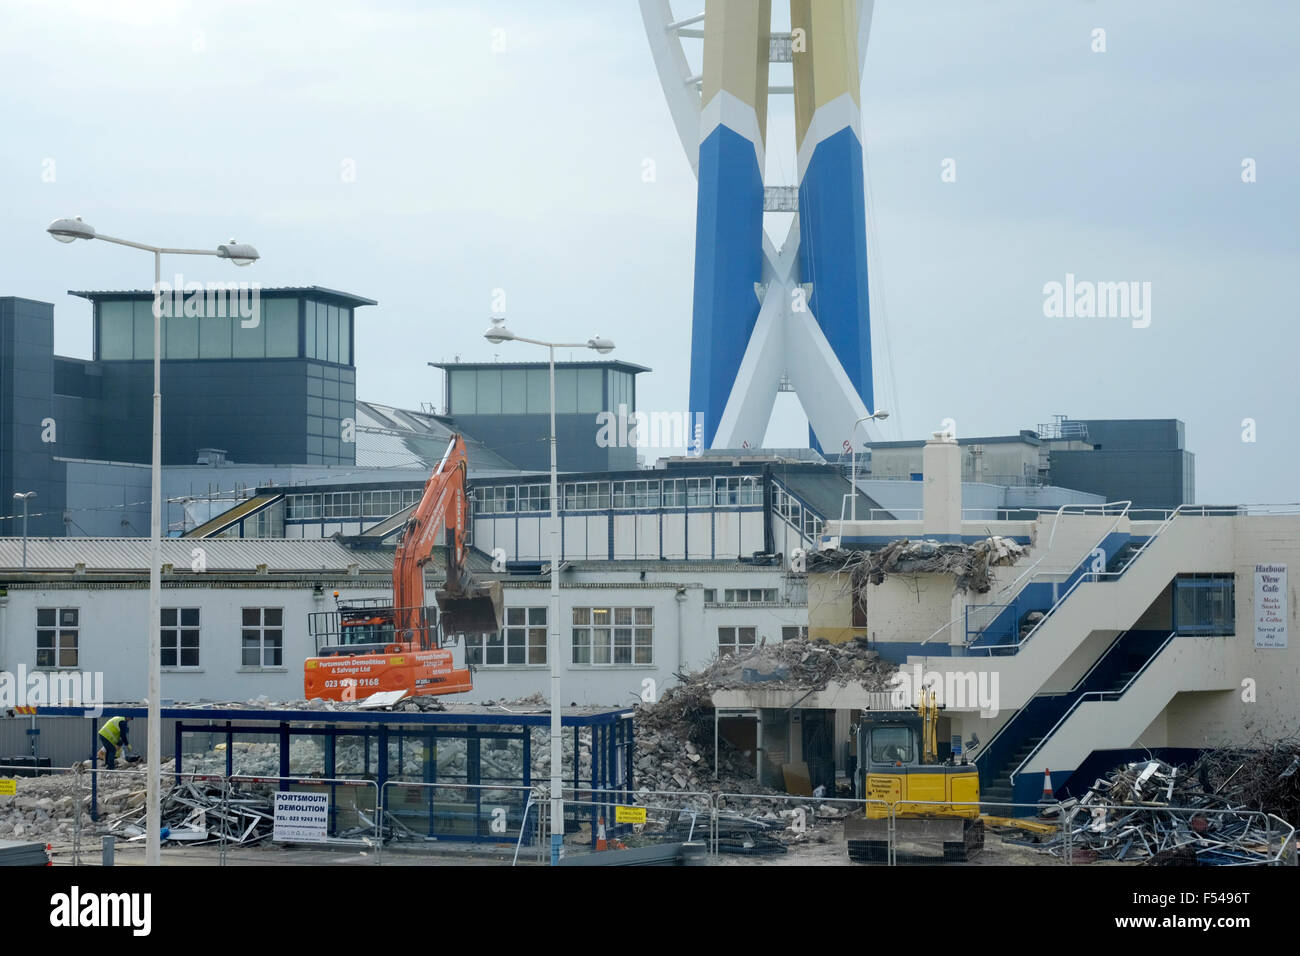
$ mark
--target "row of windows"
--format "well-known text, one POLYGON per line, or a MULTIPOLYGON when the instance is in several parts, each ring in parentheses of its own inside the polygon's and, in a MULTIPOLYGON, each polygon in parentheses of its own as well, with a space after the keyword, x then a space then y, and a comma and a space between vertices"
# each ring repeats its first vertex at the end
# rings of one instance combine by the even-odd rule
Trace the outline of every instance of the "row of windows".
MULTIPOLYGON (((203 306, 201 315, 164 315, 161 322, 163 358, 169 359, 278 358, 298 358, 298 299, 253 299, 246 295, 242 300, 236 295, 227 300, 224 294, 217 298, 216 307, 203 306)), ((98 339, 99 357, 106 360, 153 359, 153 300, 142 300, 105 300, 98 304, 98 339)))
MULTIPOLYGON (((449 370, 451 415, 532 414, 539 415, 550 413, 549 372, 547 368, 525 369, 477 369, 449 370)), ((555 376, 556 414, 594 414, 604 410, 604 369, 556 369, 555 376)))
MULTIPOLYGON (((721 603, 776 603, 778 599, 778 589, 764 589, 752 588, 750 589, 723 589, 721 603)), ((705 589, 703 595, 705 603, 719 603, 717 589, 705 589)))
MULTIPOLYGON (((753 649, 757 641, 757 630, 754 626, 718 627, 718 655, 719 659, 736 654, 741 654, 753 649)), ((807 637, 807 626, 782 626, 781 637, 783 641, 807 637)))
MULTIPOLYGON (((762 481, 756 476, 668 479, 641 479, 609 482, 599 481, 565 483, 561 489, 561 506, 563 510, 606 510, 611 507, 622 510, 694 507, 762 505, 763 499, 762 481)), ((500 514, 549 511, 549 487, 545 485, 494 485, 476 488, 473 495, 477 514, 500 514)), ((809 518, 816 522, 820 534, 820 520, 809 512, 809 518)))
MULTIPOLYGON (((572 609, 571 663, 582 665, 653 665, 653 607, 581 607, 572 609)), ((498 634, 464 636, 467 663, 478 666, 547 666, 547 607, 507 607, 505 625, 498 634)), ((246 607, 241 609, 241 665, 249 667, 283 667, 284 632, 282 607, 246 607)), ((79 608, 37 608, 37 667, 75 668, 79 666, 79 608)), ((168 607, 161 609, 161 666, 194 669, 200 666, 200 608, 168 607)), ((718 653, 720 658, 752 649, 757 641, 757 628, 748 626, 718 627, 718 653)), ((783 626, 781 632, 782 641, 807 636, 806 626, 783 626)))
POLYGON ((801 529, 804 535, 813 538, 820 536, 823 529, 823 523, 822 519, 801 505, 797 499, 778 488, 775 492, 775 511, 798 529, 801 529))
POLYGON ((422 492, 419 488, 407 489, 343 492, 329 492, 313 494, 291 494, 286 496, 286 519, 340 518, 344 519, 371 518, 385 518, 417 503, 422 492))
MULTIPOLYGON (((37 667, 75 668, 79 667, 79 608, 37 608, 37 667)), ((241 665, 257 667, 283 667, 283 609, 270 607, 241 608, 241 665)), ((193 607, 163 607, 160 613, 161 667, 196 668, 200 666, 200 609, 193 607)))
MULTIPOLYGON (((303 356, 350 366, 352 358, 352 309, 310 301, 302 302, 304 343, 299 349, 299 299, 253 297, 251 290, 184 294, 179 303, 174 296, 165 297, 161 326, 163 358, 170 359, 289 358, 303 356)), ((98 305, 99 358, 108 360, 153 359, 153 299, 102 301, 98 305)))

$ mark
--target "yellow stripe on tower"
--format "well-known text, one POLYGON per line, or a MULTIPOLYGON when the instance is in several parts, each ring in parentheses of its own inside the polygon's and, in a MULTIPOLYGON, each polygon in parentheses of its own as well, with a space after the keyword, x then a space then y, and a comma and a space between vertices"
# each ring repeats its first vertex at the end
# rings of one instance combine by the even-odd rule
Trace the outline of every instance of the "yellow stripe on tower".
MULTIPOLYGON (((760 147, 765 137, 767 110, 771 0, 706 0, 703 59, 702 105, 706 108, 720 94, 727 93, 754 111, 760 147)), ((736 130, 747 135, 749 130, 736 130)))
POLYGON ((856 0, 791 0, 791 25, 794 42, 793 66, 796 131, 796 149, 800 149, 817 110, 847 93, 860 110, 860 89, 859 60, 857 47, 858 23, 856 0))

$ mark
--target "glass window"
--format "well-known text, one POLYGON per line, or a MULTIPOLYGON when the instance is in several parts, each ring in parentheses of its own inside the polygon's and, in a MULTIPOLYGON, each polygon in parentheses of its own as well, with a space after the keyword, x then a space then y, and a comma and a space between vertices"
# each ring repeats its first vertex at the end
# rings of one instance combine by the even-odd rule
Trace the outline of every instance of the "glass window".
POLYGON ((133 359, 133 307, 130 301, 100 301, 99 306, 100 317, 99 342, 99 357, 106 360, 133 359))
POLYGON ((450 377, 450 399, 451 405, 449 412, 456 415, 472 415, 477 413, 477 399, 475 378, 470 371, 452 371, 448 373, 450 377))
POLYGON ((256 326, 245 327, 244 321, 236 312, 232 321, 233 343, 232 357, 241 358, 263 358, 266 352, 266 325, 259 304, 255 310, 256 326))
POLYGON ((231 358, 233 320, 229 317, 214 317, 206 316, 199 320, 199 356, 204 359, 231 358))
POLYGON ((478 414, 499 414, 502 409, 502 372, 498 369, 480 369, 475 372, 477 383, 477 408, 478 414))
POLYGON ((501 410, 503 414, 524 414, 527 410, 526 381, 526 371, 522 369, 502 370, 502 399, 501 410))
POLYGON ((161 608, 161 667, 199 667, 199 608, 161 608))
POLYGON ((244 667, 278 667, 283 665, 283 608, 242 608, 241 649, 242 653, 241 662, 244 667))
POLYGON ((305 319, 304 324, 304 333, 305 337, 304 350, 305 357, 312 358, 316 356, 317 339, 315 317, 315 303, 307 300, 304 304, 305 319))
POLYGON ((602 410, 602 386, 603 370, 597 369, 577 369, 577 403, 576 412, 581 413, 588 413, 593 414, 602 410))
POLYGON ((653 663, 653 608, 607 607, 603 608, 573 608, 572 649, 573 664, 624 666, 653 663))
POLYGON ((78 668, 79 646, 79 608, 37 608, 37 648, 36 663, 38 667, 78 668))
POLYGON ((910 764, 913 760, 912 735, 910 729, 903 727, 884 727, 871 729, 871 761, 875 763, 897 763, 910 764))
POLYGON ((752 649, 756 641, 756 629, 752 627, 718 627, 718 655, 720 659, 735 654, 744 653, 752 649))
POLYGON ((577 369, 557 369, 555 374, 556 386, 556 414, 575 414, 578 408, 577 399, 577 369))
POLYGON ((550 408, 549 373, 548 369, 531 368, 526 370, 527 412, 531 414, 549 414, 550 408))
POLYGON ((1235 613, 1234 576, 1176 577, 1174 581, 1174 630, 1180 634, 1208 636, 1226 636, 1235 634, 1235 613))
POLYGON ((265 353, 268 358, 298 356, 298 299, 265 299, 261 300, 262 320, 266 327, 265 336, 265 353))
POLYGON ((134 330, 134 357, 138 359, 152 359, 154 350, 153 337, 153 327, 154 323, 152 299, 133 302, 134 330))
POLYGON ((165 339, 165 356, 170 359, 195 359, 199 357, 199 333, 198 324, 200 320, 196 317, 172 316, 163 320, 165 339))
POLYGON ((326 357, 329 362, 339 362, 339 308, 333 304, 326 307, 327 319, 327 353, 326 357))
POLYGON ((328 307, 320 303, 315 303, 316 348, 315 357, 322 360, 327 360, 329 349, 328 318, 328 307))
POLYGON ((352 365, 351 331, 352 317, 352 309, 339 308, 339 363, 352 365))

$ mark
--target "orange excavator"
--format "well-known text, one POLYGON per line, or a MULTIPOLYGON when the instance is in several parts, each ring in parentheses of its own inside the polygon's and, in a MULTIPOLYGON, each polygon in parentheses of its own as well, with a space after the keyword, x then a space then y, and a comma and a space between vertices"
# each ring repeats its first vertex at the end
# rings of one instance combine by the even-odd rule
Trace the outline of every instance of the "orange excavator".
POLYGON ((309 614, 309 631, 316 642, 316 655, 304 663, 304 691, 307 699, 361 700, 377 693, 400 692, 404 695, 440 695, 471 691, 473 681, 468 667, 456 667, 452 650, 460 635, 498 632, 502 619, 502 595, 500 582, 478 586, 467 568, 468 544, 467 454, 464 439, 456 433, 424 488, 422 497, 406 523, 397 548, 393 570, 393 598, 389 600, 361 600, 338 604, 336 611, 309 614), (436 592, 437 610, 425 606, 424 569, 439 544, 446 544, 446 586, 436 592))

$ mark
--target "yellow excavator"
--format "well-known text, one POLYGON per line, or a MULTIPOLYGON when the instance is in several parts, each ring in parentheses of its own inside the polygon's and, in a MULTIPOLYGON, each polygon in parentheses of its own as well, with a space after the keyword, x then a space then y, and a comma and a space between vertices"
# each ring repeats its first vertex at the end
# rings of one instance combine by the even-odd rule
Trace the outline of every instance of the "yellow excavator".
POLYGON ((978 772, 973 764, 938 761, 937 737, 939 708, 934 690, 924 690, 914 710, 875 712, 865 715, 857 731, 857 794, 869 800, 863 817, 851 817, 845 822, 849 859, 860 862, 886 862, 888 849, 890 806, 894 809, 896 847, 907 857, 925 858, 925 848, 941 843, 943 862, 963 862, 984 847, 984 825, 980 817, 978 772))

